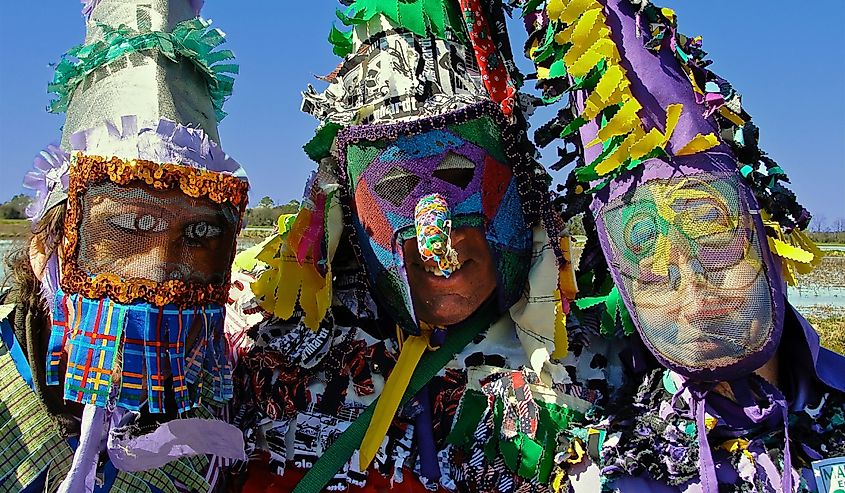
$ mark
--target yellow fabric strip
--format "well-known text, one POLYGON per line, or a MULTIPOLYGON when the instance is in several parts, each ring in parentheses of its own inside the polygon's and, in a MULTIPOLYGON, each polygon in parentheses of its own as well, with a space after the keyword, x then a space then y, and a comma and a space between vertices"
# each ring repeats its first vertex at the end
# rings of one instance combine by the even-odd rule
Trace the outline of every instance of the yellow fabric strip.
MULTIPOLYGON (((566 315, 563 311, 563 307, 561 302, 559 299, 555 304, 555 316, 554 339, 554 349, 551 355, 552 358, 561 359, 565 357, 568 353, 568 336, 566 328, 566 315)), ((560 292, 558 290, 558 296, 560 296, 560 292)))
POLYGON ((719 145, 719 140, 715 134, 711 133, 706 135, 698 134, 681 149, 675 152, 675 156, 682 156, 695 154, 719 145))
POLYGON ((412 336, 405 340, 396 365, 391 373, 377 402, 372 419, 361 444, 359 458, 359 466, 361 471, 366 471, 373 460, 387 432, 413 373, 428 345, 429 339, 429 333, 424 331, 422 335, 412 336))
POLYGON ((593 119, 603 110, 609 106, 615 104, 623 103, 629 99, 633 99, 627 81, 618 82, 618 86, 605 98, 594 91, 588 98, 585 103, 585 107, 580 116, 584 120, 589 121, 593 119))
POLYGON ((578 44, 587 43, 591 44, 597 41, 599 35, 603 30, 609 34, 609 30, 604 25, 605 18, 600 8, 597 8, 588 10, 581 15, 572 34, 572 40, 573 44, 578 44))
POLYGON ((663 145, 669 142, 679 121, 683 108, 683 104, 672 104, 667 107, 666 118, 666 124, 663 145))
POLYGON ((729 120, 733 123, 741 127, 747 122, 737 114, 725 106, 722 106, 718 111, 722 116, 729 120))
POLYGON ((809 264, 813 261, 814 257, 813 253, 804 250, 798 247, 789 244, 779 239, 770 237, 768 239, 770 248, 777 256, 786 259, 801 263, 809 264))
POLYGON ((625 135, 633 131, 640 123, 637 113, 642 107, 636 99, 632 98, 626 101, 623 106, 607 123, 604 127, 599 130, 597 137, 586 146, 590 147, 618 135, 625 135))
POLYGON ((569 73, 574 77, 584 77, 600 61, 604 59, 610 59, 615 61, 618 57, 616 50, 616 46, 612 40, 613 39, 605 38, 598 41, 569 67, 569 73))
POLYGON ((564 0, 549 0, 546 9, 550 20, 556 20, 560 17, 566 6, 564 0))
POLYGON ((601 8, 601 6, 597 0, 571 0, 561 13, 558 18, 562 22, 566 24, 571 24, 582 15, 582 13, 589 9, 601 8))
POLYGON ((631 147, 643 136, 639 129, 637 129, 627 136, 616 150, 612 154, 608 156, 600 163, 596 166, 595 170, 598 175, 602 176, 613 171, 624 163, 626 159, 630 154, 631 147))
POLYGON ((663 140, 664 136, 658 130, 653 128, 647 133, 639 140, 630 148, 630 158, 635 160, 641 158, 659 146, 663 140))

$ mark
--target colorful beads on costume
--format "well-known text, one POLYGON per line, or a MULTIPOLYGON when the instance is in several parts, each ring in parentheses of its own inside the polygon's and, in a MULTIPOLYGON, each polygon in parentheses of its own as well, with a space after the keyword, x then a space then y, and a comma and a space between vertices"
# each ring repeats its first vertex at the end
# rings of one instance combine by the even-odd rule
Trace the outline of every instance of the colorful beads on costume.
POLYGON ((451 231, 451 214, 447 202, 440 194, 434 193, 421 198, 415 208, 415 225, 419 252, 423 261, 434 259, 444 276, 448 278, 459 265, 456 251, 452 248, 450 235, 451 231))

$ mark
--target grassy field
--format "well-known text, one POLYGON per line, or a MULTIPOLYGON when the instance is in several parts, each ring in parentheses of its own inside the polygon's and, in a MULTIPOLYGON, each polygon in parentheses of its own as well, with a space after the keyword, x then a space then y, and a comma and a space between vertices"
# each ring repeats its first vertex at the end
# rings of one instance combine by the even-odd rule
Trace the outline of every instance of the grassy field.
POLYGON ((19 220, 17 219, 0 219, 0 238, 25 238, 29 232, 29 222, 24 219, 19 220))
POLYGON ((845 354, 845 309, 841 308, 827 307, 823 307, 817 309, 813 315, 806 317, 812 326, 816 329, 820 336, 822 345, 841 354, 845 354))

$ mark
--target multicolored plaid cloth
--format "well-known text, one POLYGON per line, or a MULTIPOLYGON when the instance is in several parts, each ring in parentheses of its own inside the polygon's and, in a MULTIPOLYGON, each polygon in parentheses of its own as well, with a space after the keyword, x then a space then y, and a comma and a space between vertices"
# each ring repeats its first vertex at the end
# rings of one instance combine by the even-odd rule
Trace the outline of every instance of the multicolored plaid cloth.
POLYGON ((182 413, 197 406, 205 371, 211 374, 212 398, 220 403, 232 398, 231 366, 228 361, 223 331, 224 308, 217 306, 183 310, 174 306, 156 307, 146 303, 120 304, 107 298, 94 300, 75 294, 67 294, 59 290, 56 294, 47 365, 47 385, 60 384, 59 366, 66 347, 68 352, 64 394, 65 399, 85 404, 106 405, 112 385, 112 373, 120 366, 121 380, 116 404, 126 409, 139 410, 146 401, 151 413, 164 413, 164 407, 167 375, 172 375, 172 387, 178 412, 182 413), (192 348, 187 348, 187 335, 194 328, 198 335, 192 348), (189 392, 190 384, 196 384, 198 389, 189 392))
MULTIPOLYGON (((32 377, 27 362, 16 342, 9 317, 0 319, 0 397, 0 493, 18 493, 43 483, 43 492, 54 493, 70 469, 75 449, 61 436, 47 410, 27 382, 32 377)), ((100 473, 103 483, 95 488, 96 492, 150 493, 188 493, 212 491, 219 479, 223 461, 203 455, 183 458, 155 470, 136 473, 118 471, 108 462, 100 473)), ((198 406, 192 411, 196 417, 208 419, 220 418, 216 409, 198 406)), ((205 386, 197 386, 203 390, 201 398, 211 400, 214 386, 211 375, 204 373, 205 386)))

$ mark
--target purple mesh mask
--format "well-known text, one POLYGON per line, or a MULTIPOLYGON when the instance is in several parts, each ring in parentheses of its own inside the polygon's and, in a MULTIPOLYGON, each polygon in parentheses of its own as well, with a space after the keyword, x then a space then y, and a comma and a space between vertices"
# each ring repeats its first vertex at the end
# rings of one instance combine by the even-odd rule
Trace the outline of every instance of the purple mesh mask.
POLYGON ((634 177, 612 183, 595 197, 592 206, 600 241, 614 280, 644 342, 663 365, 686 376, 702 380, 726 380, 755 370, 771 358, 779 343, 783 322, 783 295, 778 271, 771 256, 754 196, 744 184, 729 154, 708 153, 674 160, 672 164, 661 160, 650 160, 634 177))
MULTIPOLYGON (((756 201, 737 170, 737 161, 724 142, 712 149, 689 156, 651 159, 618 177, 596 193, 591 208, 596 219, 598 235, 613 278, 644 342, 662 365, 696 380, 724 380, 750 373, 768 361, 776 350, 782 333, 784 296, 779 272, 769 250, 756 201)), ((688 78, 668 48, 654 53, 645 48, 643 39, 637 36, 636 13, 628 2, 603 2, 612 38, 622 55, 621 63, 631 83, 631 91, 643 107, 637 114, 647 129, 665 130, 666 108, 674 104, 684 105, 678 124, 666 148, 670 157, 698 134, 720 134, 714 119, 705 117, 705 107, 697 101, 688 78)), ((594 141, 599 128, 594 120, 579 129, 583 143, 594 141)), ((601 144, 585 148, 585 161, 592 162, 602 150, 601 144)), ((584 94, 576 93, 576 105, 580 111, 584 105, 584 94)))
POLYGON ((505 155, 501 131, 502 119, 494 105, 480 104, 451 114, 400 124, 350 127, 339 134, 337 141, 340 164, 353 206, 350 220, 357 233, 362 255, 374 290, 382 303, 389 307, 403 329, 414 334, 418 329, 411 298, 402 245, 407 240, 416 242, 415 210, 420 200, 433 193, 438 193, 447 204, 452 216, 451 228, 481 228, 485 233, 498 273, 498 299, 500 309, 505 309, 518 299, 525 281, 531 244, 530 228, 526 225, 512 170, 505 155))

